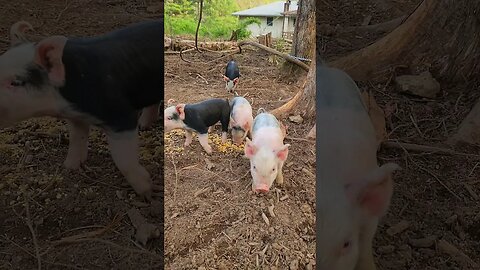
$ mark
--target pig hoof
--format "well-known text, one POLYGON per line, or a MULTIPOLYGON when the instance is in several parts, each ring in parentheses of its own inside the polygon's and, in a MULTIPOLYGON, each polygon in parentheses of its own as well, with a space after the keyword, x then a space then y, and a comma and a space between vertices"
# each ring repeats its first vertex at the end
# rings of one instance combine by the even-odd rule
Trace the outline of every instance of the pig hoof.
POLYGON ((185 141, 184 146, 184 147, 188 147, 191 143, 191 141, 185 141))
POLYGON ((69 169, 70 170, 78 170, 80 169, 83 162, 82 160, 77 160, 79 159, 73 160, 66 159, 63 164, 65 168, 69 169))
POLYGON ((212 148, 211 147, 203 149, 205 150, 207 154, 212 154, 212 148))

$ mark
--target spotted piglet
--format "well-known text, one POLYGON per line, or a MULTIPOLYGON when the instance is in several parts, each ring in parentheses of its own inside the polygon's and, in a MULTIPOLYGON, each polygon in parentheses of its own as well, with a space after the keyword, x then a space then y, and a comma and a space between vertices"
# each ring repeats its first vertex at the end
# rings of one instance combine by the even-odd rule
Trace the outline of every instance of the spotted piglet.
POLYGON ((11 48, 0 56, 0 128, 10 126, 21 121, 36 117, 49 116, 67 120, 69 128, 69 149, 64 165, 71 169, 78 169, 87 159, 88 137, 91 126, 98 126, 106 132, 112 158, 118 168, 136 192, 146 199, 150 199, 153 191, 153 185, 149 174, 139 162, 138 129, 139 120, 138 115, 143 110, 140 125, 149 126, 158 116, 158 105, 163 98, 163 70, 164 54, 162 50, 163 20, 159 19, 130 25, 100 36, 79 38, 68 38, 64 36, 50 36, 37 43, 26 41, 21 34, 21 30, 31 28, 22 23, 18 23, 11 29, 11 48))
POLYGON ((208 134, 211 127, 220 121, 222 130, 222 143, 226 142, 230 115, 230 106, 228 100, 215 98, 192 104, 178 104, 166 108, 164 112, 164 121, 165 133, 175 129, 183 129, 186 133, 186 140, 184 144, 186 146, 191 144, 193 137, 193 132, 197 132, 199 142, 207 154, 212 154, 212 149, 208 142, 208 134))

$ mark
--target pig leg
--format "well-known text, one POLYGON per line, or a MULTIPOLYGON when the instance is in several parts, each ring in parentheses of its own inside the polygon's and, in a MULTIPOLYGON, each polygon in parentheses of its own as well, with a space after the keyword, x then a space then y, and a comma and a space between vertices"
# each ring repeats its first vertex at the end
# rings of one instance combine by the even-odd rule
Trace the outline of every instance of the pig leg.
POLYGON ((139 162, 139 155, 138 134, 137 130, 120 133, 107 133, 111 155, 116 165, 137 194, 149 200, 151 199, 152 191, 153 188, 149 173, 146 170, 139 162))
POLYGON ((191 131, 186 130, 186 135, 185 133, 186 139, 184 145, 185 147, 189 146, 192 142, 193 135, 191 131))
POLYGON ((90 129, 90 125, 82 121, 74 120, 68 120, 69 132, 69 147, 66 159, 64 162, 64 166, 68 169, 75 170, 80 168, 81 164, 85 162, 87 158, 88 148, 88 137, 90 129))
POLYGON ((206 134, 198 134, 198 139, 204 150, 209 154, 213 153, 212 152, 212 149, 210 145, 208 143, 208 133, 204 133, 206 134))
POLYGON ((222 143, 225 143, 227 140, 227 132, 222 132, 222 143))
POLYGON ((210 126, 208 129, 208 133, 211 133, 213 130, 213 126, 210 126))
POLYGON ((150 106, 143 109, 141 116, 139 120, 139 128, 143 130, 148 128, 153 125, 153 123, 157 121, 159 118, 159 108, 160 108, 159 104, 155 104, 155 105, 150 106))
POLYGON ((282 173, 284 162, 279 161, 278 168, 276 180, 277 184, 281 186, 284 183, 283 172, 282 173))
POLYGON ((361 229, 362 230, 361 235, 359 246, 359 257, 357 265, 357 269, 363 270, 376 270, 376 267, 374 261, 372 242, 377 228, 378 223, 378 219, 374 219, 367 221, 361 229))

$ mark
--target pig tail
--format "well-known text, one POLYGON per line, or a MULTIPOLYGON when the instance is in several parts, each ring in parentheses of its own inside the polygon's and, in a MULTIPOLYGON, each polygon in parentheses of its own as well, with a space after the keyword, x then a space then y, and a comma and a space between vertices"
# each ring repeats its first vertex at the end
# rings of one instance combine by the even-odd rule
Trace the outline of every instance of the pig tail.
POLYGON ((259 108, 257 112, 257 115, 261 113, 266 113, 266 110, 263 108, 259 108))

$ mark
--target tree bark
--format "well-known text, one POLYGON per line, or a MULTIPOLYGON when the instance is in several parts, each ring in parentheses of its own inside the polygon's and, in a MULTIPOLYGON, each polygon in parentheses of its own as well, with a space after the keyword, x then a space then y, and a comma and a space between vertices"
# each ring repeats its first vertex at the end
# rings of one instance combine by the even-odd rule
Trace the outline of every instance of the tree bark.
MULTIPOLYGON (((295 26, 291 51, 291 55, 308 59, 312 59, 315 54, 316 43, 315 38, 316 29, 315 12, 315 0, 299 0, 298 5, 296 21, 295 26)), ((289 75, 296 74, 298 71, 298 67, 291 64, 293 63, 286 62, 283 67, 285 73, 289 75)))
POLYGON ((447 80, 464 80, 478 76, 480 64, 478 60, 480 56, 480 15, 480 1, 460 0, 423 0, 416 10, 409 16, 403 24, 387 35, 371 45, 344 57, 332 61, 329 65, 344 70, 357 81, 367 80, 378 75, 382 75, 394 64, 409 64, 413 66, 422 63, 431 64, 433 73, 447 80))
POLYGON ((315 35, 316 31, 315 10, 315 0, 300 0, 298 3, 297 15, 294 33, 293 38, 293 42, 291 51, 292 55, 309 59, 313 58, 315 54, 315 35))
POLYGON ((282 106, 271 111, 277 118, 281 118, 285 117, 289 114, 294 113, 298 113, 304 118, 311 118, 315 116, 316 85, 315 80, 315 75, 316 65, 314 58, 310 67, 304 84, 303 89, 299 90, 293 98, 282 106))

